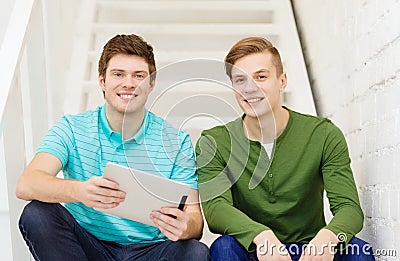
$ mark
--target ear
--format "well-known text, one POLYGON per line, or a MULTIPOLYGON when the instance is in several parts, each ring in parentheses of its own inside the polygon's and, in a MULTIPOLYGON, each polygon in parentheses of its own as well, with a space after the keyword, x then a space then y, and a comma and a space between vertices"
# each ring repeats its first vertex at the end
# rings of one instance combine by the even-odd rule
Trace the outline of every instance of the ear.
POLYGON ((153 90, 155 86, 155 80, 152 80, 150 83, 149 88, 150 92, 153 91, 153 90))
POLYGON ((279 78, 280 84, 280 92, 283 92, 285 89, 287 85, 287 76, 285 72, 283 72, 279 78))
POLYGON ((101 75, 98 76, 98 81, 99 85, 101 88, 104 93, 105 91, 105 80, 103 76, 101 75))

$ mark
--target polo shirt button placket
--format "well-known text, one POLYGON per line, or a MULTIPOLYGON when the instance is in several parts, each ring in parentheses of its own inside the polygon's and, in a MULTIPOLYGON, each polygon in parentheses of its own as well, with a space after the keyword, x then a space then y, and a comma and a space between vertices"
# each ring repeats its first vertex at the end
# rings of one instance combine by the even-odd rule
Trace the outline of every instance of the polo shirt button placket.
POLYGON ((114 162, 118 164, 121 164, 125 161, 121 159, 125 158, 122 156, 124 155, 123 150, 123 145, 121 144, 117 146, 114 148, 114 152, 113 159, 114 157, 114 162))

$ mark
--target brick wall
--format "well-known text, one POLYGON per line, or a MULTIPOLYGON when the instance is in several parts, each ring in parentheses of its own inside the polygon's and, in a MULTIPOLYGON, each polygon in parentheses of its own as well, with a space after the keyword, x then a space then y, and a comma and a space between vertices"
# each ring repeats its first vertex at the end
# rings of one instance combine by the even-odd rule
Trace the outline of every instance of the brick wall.
POLYGON ((358 236, 373 244, 375 249, 396 249, 397 257, 380 256, 377 260, 400 260, 400 117, 400 0, 338 0, 334 1, 320 0, 292 0, 302 41, 318 114, 332 119, 344 132, 349 145, 355 177, 365 218, 364 228, 358 236))

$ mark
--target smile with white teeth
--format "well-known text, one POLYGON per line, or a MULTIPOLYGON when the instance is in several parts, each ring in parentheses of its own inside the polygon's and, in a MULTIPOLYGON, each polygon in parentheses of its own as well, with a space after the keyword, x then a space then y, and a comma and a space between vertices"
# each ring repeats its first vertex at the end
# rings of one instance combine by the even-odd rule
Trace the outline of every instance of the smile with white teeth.
POLYGON ((132 94, 119 94, 119 96, 123 99, 131 99, 135 96, 136 98, 136 95, 132 94))
POLYGON ((255 98, 249 99, 245 99, 246 102, 250 103, 254 103, 262 100, 264 98, 260 97, 262 98, 255 98))

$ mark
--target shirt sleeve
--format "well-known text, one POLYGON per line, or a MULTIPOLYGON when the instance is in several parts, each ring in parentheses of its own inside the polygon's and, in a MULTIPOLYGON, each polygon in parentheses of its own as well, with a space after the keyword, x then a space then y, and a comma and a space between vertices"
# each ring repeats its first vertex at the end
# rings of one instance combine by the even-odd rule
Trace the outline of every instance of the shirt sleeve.
POLYGON ((362 228, 364 216, 359 201, 358 194, 350 164, 350 157, 345 139, 340 129, 331 123, 328 123, 326 131, 326 137, 323 154, 322 165, 322 172, 324 185, 330 205, 330 209, 334 217, 326 227, 338 236, 339 239, 347 244, 353 236, 359 232, 362 228))
POLYGON ((176 156, 173 168, 171 177, 175 180, 190 185, 194 189, 198 189, 197 180, 198 177, 195 159, 193 146, 189 135, 185 132, 181 131, 179 134, 179 144, 180 142, 179 150, 176 156))
POLYGON ((233 204, 231 189, 231 182, 227 174, 226 164, 218 151, 217 144, 212 136, 207 135, 203 132, 196 145, 196 158, 199 176, 199 190, 204 214, 211 232, 216 233, 234 236, 243 247, 249 251, 255 250, 255 246, 252 242, 255 236, 265 230, 269 229, 268 227, 251 219, 244 213, 235 207, 233 204))
POLYGON ((51 154, 58 158, 62 164, 62 168, 64 169, 68 161, 69 154, 70 150, 74 147, 73 139, 73 135, 71 127, 65 115, 47 132, 47 133, 42 142, 40 146, 35 153, 43 152, 51 154))

